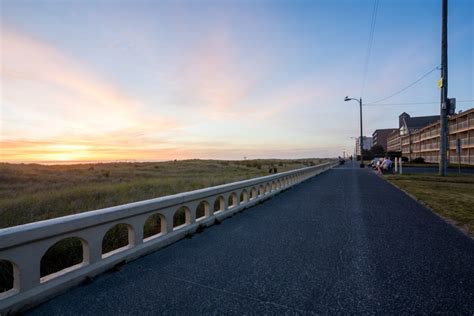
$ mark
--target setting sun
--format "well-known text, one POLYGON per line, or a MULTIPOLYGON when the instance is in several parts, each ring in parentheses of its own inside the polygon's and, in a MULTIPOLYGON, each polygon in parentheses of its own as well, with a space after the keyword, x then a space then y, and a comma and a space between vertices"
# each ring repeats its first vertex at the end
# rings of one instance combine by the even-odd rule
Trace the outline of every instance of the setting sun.
POLYGON ((53 161, 57 160, 62 162, 87 160, 92 158, 87 146, 79 145, 68 145, 63 144, 59 145, 50 145, 45 148, 45 152, 42 156, 44 160, 53 161))

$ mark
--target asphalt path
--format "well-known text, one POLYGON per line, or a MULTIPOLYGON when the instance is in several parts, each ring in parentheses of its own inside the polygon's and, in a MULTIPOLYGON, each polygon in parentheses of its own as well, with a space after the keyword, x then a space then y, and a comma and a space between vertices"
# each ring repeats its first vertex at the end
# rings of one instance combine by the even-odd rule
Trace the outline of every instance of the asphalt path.
POLYGON ((350 163, 312 178, 268 200, 200 233, 126 265, 119 271, 105 274, 96 278, 93 283, 75 288, 30 311, 32 315, 83 315, 224 314, 432 314, 438 313, 474 315, 474 241, 392 186, 369 170, 355 167, 350 163))

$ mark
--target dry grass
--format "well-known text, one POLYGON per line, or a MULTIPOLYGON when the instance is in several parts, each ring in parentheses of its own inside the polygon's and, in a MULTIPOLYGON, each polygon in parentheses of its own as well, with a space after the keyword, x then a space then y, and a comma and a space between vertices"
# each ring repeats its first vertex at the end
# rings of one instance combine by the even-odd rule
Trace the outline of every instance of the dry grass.
MULTIPOLYGON (((23 224, 131 202, 217 185, 260 176, 267 175, 269 167, 275 167, 281 172, 326 162, 321 159, 301 159, 299 160, 257 160, 235 161, 192 160, 151 163, 118 163, 44 166, 36 164, 14 164, 0 163, 0 228, 23 224)), ((49 249, 41 259, 41 277, 78 263, 82 261, 82 244, 78 238, 68 238, 60 241, 49 249)), ((102 245, 103 254, 128 244, 127 227, 119 224, 110 229, 104 237, 102 245)), ((0 293, 12 287, 13 282, 12 267, 10 263, 0 260, 0 293)), ((144 225, 144 238, 160 232, 159 217, 151 217, 144 225)), ((176 225, 184 221, 184 212, 175 217, 176 225)))
POLYGON ((409 193, 424 203, 440 215, 453 223, 474 238, 474 175, 467 175, 459 176, 451 175, 447 177, 441 177, 437 175, 389 175, 385 178, 400 188, 409 193))
POLYGON ((321 159, 302 159, 298 160, 256 160, 234 161, 192 160, 149 163, 122 163, 63 165, 14 164, 0 163, 0 228, 23 224, 136 201, 158 197, 265 175, 271 166, 277 167, 280 172, 320 163, 321 159))

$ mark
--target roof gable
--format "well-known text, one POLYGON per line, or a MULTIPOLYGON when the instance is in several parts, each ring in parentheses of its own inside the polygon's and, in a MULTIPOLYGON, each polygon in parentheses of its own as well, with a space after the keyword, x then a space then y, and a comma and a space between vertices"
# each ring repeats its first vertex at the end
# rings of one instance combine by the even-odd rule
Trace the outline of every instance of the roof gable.
POLYGON ((439 120, 439 115, 434 115, 432 116, 428 116, 412 117, 408 117, 404 119, 405 124, 408 129, 411 130, 415 129, 419 129, 423 127, 439 120))

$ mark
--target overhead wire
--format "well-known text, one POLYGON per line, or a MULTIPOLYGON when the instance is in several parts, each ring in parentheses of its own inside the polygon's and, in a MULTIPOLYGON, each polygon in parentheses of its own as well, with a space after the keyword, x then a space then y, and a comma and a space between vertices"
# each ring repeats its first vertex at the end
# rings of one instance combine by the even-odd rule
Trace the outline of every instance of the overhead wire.
MULTIPOLYGON (((431 102, 414 102, 396 103, 388 103, 368 104, 364 104, 364 106, 388 106, 407 105, 423 105, 434 104, 438 104, 441 102, 439 101, 435 101, 431 102)), ((474 98, 473 100, 456 100, 457 103, 463 103, 474 102, 474 98)))
POLYGON ((375 0, 372 12, 372 16, 370 29, 369 36, 368 46, 367 48, 363 71, 363 78, 362 82, 361 93, 360 95, 363 96, 367 79, 367 77, 369 65, 371 54, 375 29, 377 13, 378 10, 379 0, 375 0))
POLYGON ((391 94, 386 97, 382 98, 378 100, 366 103, 364 104, 366 105, 375 104, 389 99, 403 92, 422 80, 430 74, 436 70, 439 69, 440 69, 438 64, 437 66, 436 66, 416 80, 403 88, 391 94))

